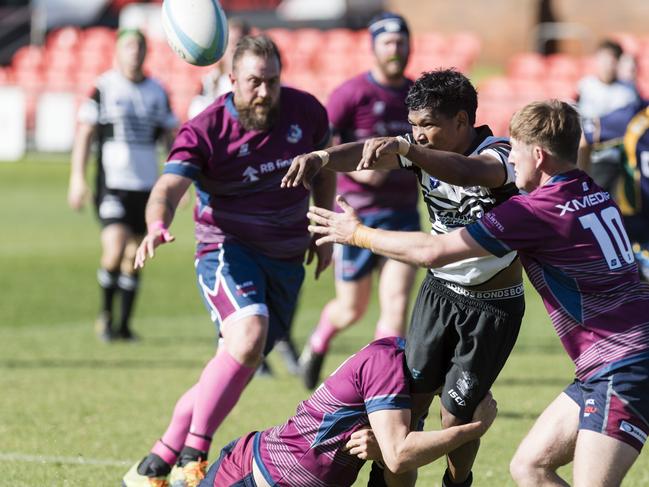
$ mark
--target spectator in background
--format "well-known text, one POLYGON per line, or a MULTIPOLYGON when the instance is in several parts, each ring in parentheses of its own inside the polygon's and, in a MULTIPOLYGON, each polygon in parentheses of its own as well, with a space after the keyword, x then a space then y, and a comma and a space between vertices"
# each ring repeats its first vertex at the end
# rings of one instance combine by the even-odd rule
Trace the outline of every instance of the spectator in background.
POLYGON ((579 82, 578 91, 578 107, 582 117, 599 117, 637 101, 639 97, 636 89, 618 79, 618 65, 623 52, 622 47, 617 43, 611 40, 605 40, 599 46, 595 54, 596 62, 596 73, 584 78, 579 82))
POLYGON ((637 90, 636 82, 637 80, 637 61, 634 55, 627 53, 623 53, 618 62, 617 75, 619 81, 628 85, 637 90))
POLYGON ((139 284, 139 275, 133 264, 136 249, 146 232, 145 207, 150 191, 158 177, 158 159, 155 141, 165 134, 170 138, 179 122, 170 109, 167 93, 159 83, 143 74, 142 67, 146 52, 145 38, 139 30, 125 29, 118 32, 114 69, 99 76, 92 96, 80 107, 78 126, 72 156, 68 196, 69 207, 79 211, 86 203, 88 188, 85 175, 92 139, 96 134, 98 167, 95 190, 95 202, 98 216, 102 227, 101 236, 102 253, 97 278, 102 292, 102 308, 96 323, 96 331, 102 340, 109 341, 115 338, 131 340, 135 337, 130 328, 130 320, 139 284), (121 308, 118 317, 114 316, 113 305, 115 293, 121 296, 121 308), (119 328, 114 330, 113 325, 119 323, 119 328))
MULTIPOLYGON (((373 18, 369 26, 375 63, 370 70, 351 78, 332 92, 327 107, 330 121, 338 143, 342 143, 364 140, 371 137, 397 135, 411 131, 405 99, 413 82, 403 74, 409 60, 410 46, 409 30, 404 17, 387 12, 373 18)), ((338 245, 334 254, 336 295, 324 308, 301 357, 302 374, 306 388, 313 389, 320 381, 320 373, 330 342, 336 334, 358 322, 366 312, 371 294, 373 273, 377 271, 381 314, 377 323, 374 338, 405 335, 409 299, 416 271, 411 265, 374 255, 370 250, 338 245)), ((417 181, 413 174, 405 171, 364 171, 338 175, 338 190, 359 213, 365 225, 392 230, 415 231, 420 229, 420 217, 417 209, 418 197, 417 181)))
POLYGON ((203 76, 201 93, 194 97, 188 109, 188 117, 193 118, 210 105, 219 96, 232 90, 232 83, 230 76, 232 69, 232 55, 240 38, 251 33, 251 27, 245 20, 236 17, 228 18, 228 27, 229 31, 227 48, 221 60, 207 73, 203 76))

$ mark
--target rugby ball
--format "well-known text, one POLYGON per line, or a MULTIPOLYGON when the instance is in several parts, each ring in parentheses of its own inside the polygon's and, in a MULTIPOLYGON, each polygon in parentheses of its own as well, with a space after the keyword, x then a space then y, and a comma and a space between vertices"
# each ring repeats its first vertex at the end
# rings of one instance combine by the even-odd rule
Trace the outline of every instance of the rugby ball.
POLYGON ((217 62, 224 54, 228 40, 228 25, 226 16, 221 6, 217 0, 164 0, 162 6, 162 24, 168 44, 181 59, 193 65, 206 66, 217 62))

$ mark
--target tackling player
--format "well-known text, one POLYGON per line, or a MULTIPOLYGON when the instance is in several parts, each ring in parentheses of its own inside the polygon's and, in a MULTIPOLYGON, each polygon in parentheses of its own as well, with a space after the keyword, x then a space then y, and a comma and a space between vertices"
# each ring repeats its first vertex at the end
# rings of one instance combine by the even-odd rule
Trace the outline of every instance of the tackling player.
MULTIPOLYGON (((330 139, 326 110, 311 94, 280 85, 280 57, 276 45, 266 36, 248 37, 239 40, 233 58, 233 92, 220 97, 199 115, 182 126, 172 148, 162 176, 156 182, 147 206, 148 233, 137 252, 135 266, 142 267, 158 245, 174 240, 168 230, 178 203, 192 182, 198 191, 194 217, 198 244, 195 264, 200 294, 223 340, 215 355, 205 367, 197 383, 184 394, 177 403, 168 429, 143 461, 135 464, 123 479, 126 487, 164 485, 172 465, 171 480, 173 485, 195 487, 204 474, 213 433, 235 405, 261 359, 289 329, 304 275, 303 256, 309 248, 309 261, 317 254, 316 278, 330 263, 332 246, 317 249, 307 230, 306 211, 311 193, 303 188, 288 192, 280 189, 280 181, 294 156, 305 151, 324 147, 330 139)), ((314 201, 327 206, 332 206, 335 181, 333 174, 323 173, 313 186, 314 201)))
POLYGON ((497 413, 496 404, 490 394, 479 404, 470 423, 440 431, 410 431, 410 404, 409 383, 404 365, 403 339, 391 337, 374 341, 342 364, 309 398, 298 405, 295 415, 282 425, 259 432, 252 432, 227 445, 200 485, 206 487, 245 485, 288 487, 343 487, 352 485, 368 454, 360 441, 364 428, 371 427, 381 452, 371 452, 383 460, 387 468, 385 475, 388 486, 412 486, 415 480, 411 473, 416 467, 427 464, 467 441, 476 439, 486 432, 497 413))
MULTIPOLYGON (((409 299, 416 270, 413 266, 374 255, 369 250, 346 246, 337 246, 334 251, 335 283, 336 295, 322 310, 318 324, 308 341, 300 360, 305 387, 312 389, 320 382, 320 372, 330 343, 337 333, 359 321, 367 310, 371 294, 373 271, 378 270, 378 294, 380 305, 380 315, 376 324, 375 339, 387 336, 404 336, 409 299)), ((404 75, 409 56, 409 29, 403 17, 392 13, 384 13, 375 17, 369 24, 374 60, 372 69, 348 80, 332 92, 326 107, 334 133, 341 143, 366 139, 370 137, 402 134, 409 130, 405 98, 413 82, 404 75)), ((363 171, 338 175, 338 190, 358 212, 365 225, 393 230, 413 231, 420 229, 417 184, 414 175, 404 171, 363 171)))
MULTIPOLYGON (((436 393, 441 395, 442 426, 446 427, 462 424, 470 420, 477 405, 491 387, 510 354, 517 338, 524 311, 522 272, 515 251, 502 256, 485 256, 448 265, 432 266, 422 284, 413 310, 406 346, 406 362, 413 378, 413 418, 419 418, 426 413, 436 393)), ((455 70, 439 70, 424 74, 416 80, 406 99, 413 134, 399 139, 404 144, 434 149, 437 157, 407 158, 394 155, 382 158, 372 169, 404 169, 414 172, 419 182, 434 234, 448 234, 473 222, 516 192, 513 169, 507 162, 510 148, 508 140, 494 137, 488 126, 474 126, 478 95, 468 79, 455 70)), ((357 164, 363 155, 364 142, 346 144, 296 158, 282 183, 286 188, 310 180, 325 163, 331 170, 348 171, 366 168, 357 164)), ((450 453, 443 485, 447 487, 457 484, 470 486, 473 478, 471 470, 479 445, 475 440, 450 453)), ((369 140, 366 144, 369 148, 378 141, 398 139, 389 137, 369 140)))
MULTIPOLYGON (((312 207, 309 215, 313 222, 311 231, 324 235, 317 243, 341 242, 368 248, 379 254, 429 267, 490 255, 503 256, 516 249, 530 280, 541 296, 562 344, 576 367, 576 379, 546 408, 519 447, 510 465, 512 475, 519 486, 567 486, 557 473, 559 467, 573 461, 574 486, 619 486, 638 456, 649 432, 649 286, 640 281, 636 262, 617 205, 576 164, 581 129, 578 112, 566 102, 553 101, 532 103, 515 114, 510 123, 512 150, 510 158, 516 169, 516 185, 530 193, 511 198, 465 228, 443 235, 383 231, 364 227, 343 199, 344 214, 312 207)), ((369 141, 360 167, 373 167, 391 160, 398 154, 413 161, 440 158, 439 154, 401 140, 369 141)))

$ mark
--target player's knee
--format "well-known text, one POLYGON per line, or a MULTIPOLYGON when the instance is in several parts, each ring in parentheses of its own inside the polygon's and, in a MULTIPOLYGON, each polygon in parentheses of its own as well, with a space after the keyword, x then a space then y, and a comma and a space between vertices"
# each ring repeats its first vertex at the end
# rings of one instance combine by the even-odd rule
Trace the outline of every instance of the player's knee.
POLYGON ((443 428, 448 428, 461 425, 467 423, 467 421, 460 418, 451 413, 442 407, 441 410, 441 423, 443 428))
POLYGON ((533 480, 535 476, 534 474, 539 468, 531 455, 527 455, 521 448, 519 448, 510 462, 509 467, 510 474, 514 480, 519 485, 529 485, 530 480, 533 480))
POLYGON ((334 316, 330 316, 330 318, 338 328, 345 328, 352 325, 361 319, 365 312, 366 307, 358 303, 345 303, 338 301, 335 309, 330 311, 330 314, 334 314, 334 316))

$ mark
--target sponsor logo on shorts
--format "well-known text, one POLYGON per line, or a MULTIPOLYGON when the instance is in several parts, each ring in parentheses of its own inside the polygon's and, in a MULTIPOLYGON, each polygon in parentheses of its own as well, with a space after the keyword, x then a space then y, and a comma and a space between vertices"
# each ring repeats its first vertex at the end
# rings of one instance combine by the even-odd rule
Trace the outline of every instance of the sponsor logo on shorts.
POLYGON ((451 389, 447 391, 450 397, 454 400, 456 404, 463 407, 467 405, 465 401, 458 392, 457 392, 453 389, 451 389))
POLYGON ((116 219, 123 218, 126 213, 125 209, 121 202, 116 196, 109 195, 104 198, 100 204, 99 209, 99 214, 101 218, 106 219, 116 219))
POLYGON ((482 291, 473 291, 451 282, 444 282, 445 287, 458 294, 475 299, 484 300, 497 300, 515 298, 524 295, 524 288, 523 284, 518 285, 507 288, 503 288, 494 290, 482 291))
POLYGON ((595 400, 593 399, 587 399, 585 403, 584 413, 583 416, 588 418, 591 414, 595 414, 598 410, 598 409, 595 405, 595 400))
POLYGON ((255 295, 257 292, 255 284, 251 281, 247 281, 240 285, 236 285, 236 291, 237 295, 241 296, 246 297, 250 295, 255 295))
POLYGON ((620 424, 620 430, 623 431, 642 443, 643 444, 647 441, 647 434, 642 430, 636 426, 623 420, 620 424))
POLYGON ((456 385, 459 393, 466 398, 470 398, 472 394, 473 390, 478 384, 478 380, 476 375, 470 372, 466 371, 462 371, 461 376, 456 382, 456 385))
POLYGON ((419 370, 414 368, 411 369, 411 374, 414 379, 418 379, 421 378, 422 374, 423 373, 419 370))

